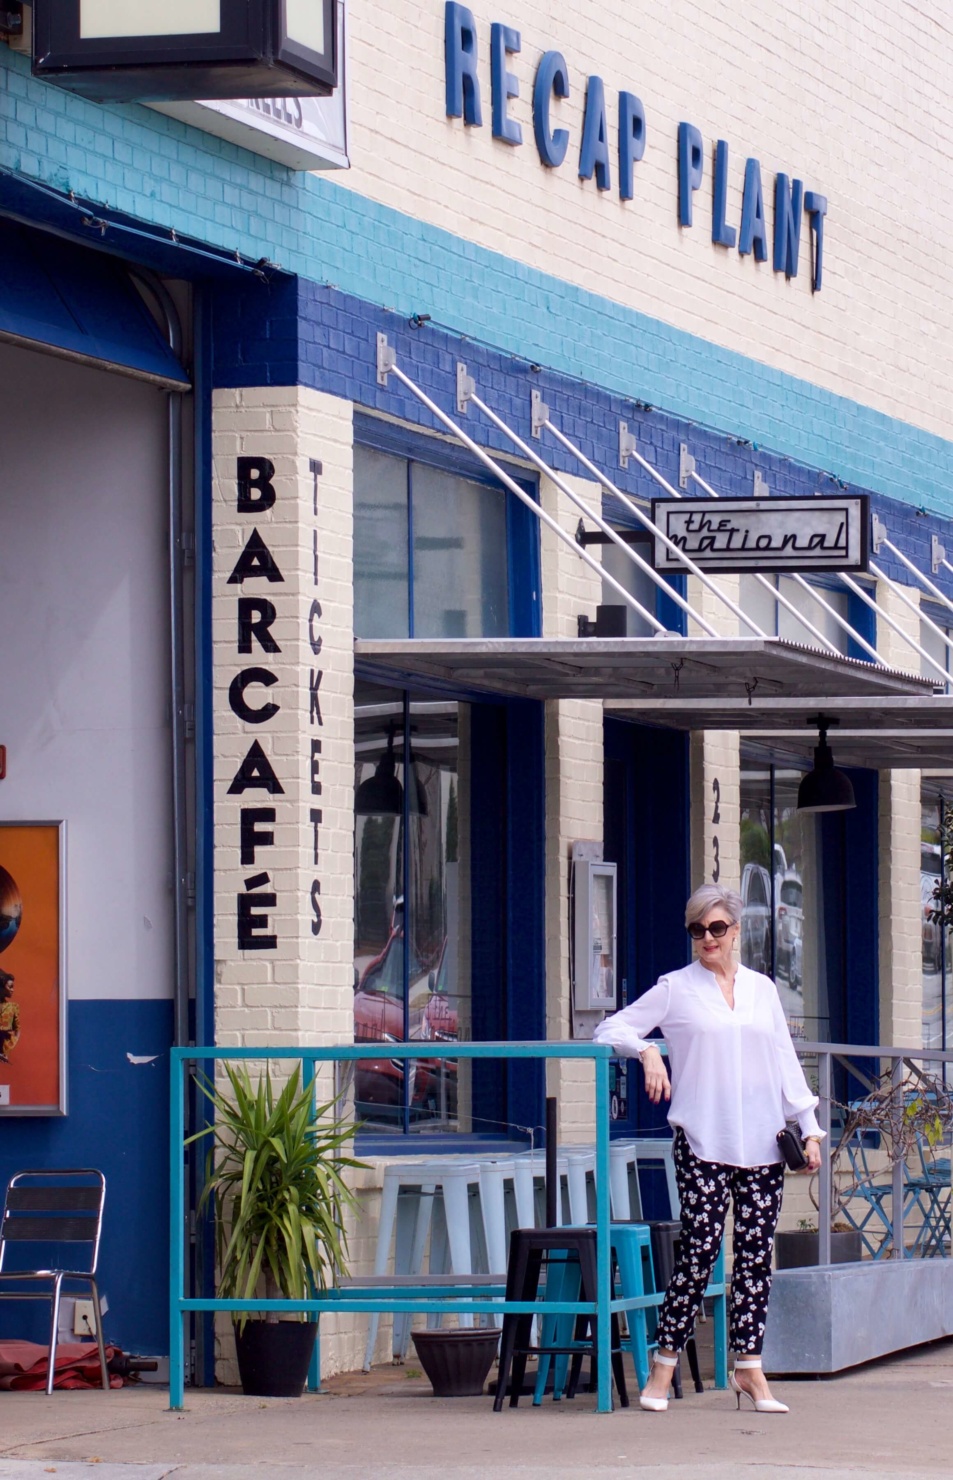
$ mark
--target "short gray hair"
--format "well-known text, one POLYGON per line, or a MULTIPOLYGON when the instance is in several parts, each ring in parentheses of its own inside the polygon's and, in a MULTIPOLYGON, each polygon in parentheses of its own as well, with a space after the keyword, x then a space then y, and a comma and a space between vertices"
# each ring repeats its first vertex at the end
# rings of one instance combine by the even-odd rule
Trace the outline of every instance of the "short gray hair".
POLYGON ((695 890, 687 901, 685 909, 685 921, 686 927, 700 920, 714 908, 721 907, 728 916, 732 925, 740 923, 743 910, 743 901, 739 893, 716 884, 706 884, 695 890))

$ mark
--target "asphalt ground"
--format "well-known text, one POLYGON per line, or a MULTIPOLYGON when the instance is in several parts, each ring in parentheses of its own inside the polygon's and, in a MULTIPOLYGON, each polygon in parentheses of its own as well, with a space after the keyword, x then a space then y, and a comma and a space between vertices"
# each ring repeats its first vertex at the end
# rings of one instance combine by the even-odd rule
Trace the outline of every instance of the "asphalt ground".
POLYGON ((229 1390, 189 1392, 183 1413, 170 1412, 166 1390, 146 1385, 113 1392, 0 1393, 0 1480, 56 1475, 59 1480, 244 1480, 266 1476, 323 1480, 567 1480, 572 1477, 619 1480, 641 1470, 651 1480, 909 1480, 953 1474, 953 1341, 943 1341, 832 1378, 775 1382, 774 1393, 792 1406, 790 1415, 760 1416, 748 1406, 739 1411, 728 1392, 689 1393, 662 1415, 644 1413, 636 1406, 597 1416, 592 1395, 535 1408, 525 1398, 517 1409, 493 1414, 491 1398, 436 1399, 414 1366, 377 1368, 370 1374, 349 1374, 329 1380, 326 1393, 290 1400, 248 1398, 229 1390))

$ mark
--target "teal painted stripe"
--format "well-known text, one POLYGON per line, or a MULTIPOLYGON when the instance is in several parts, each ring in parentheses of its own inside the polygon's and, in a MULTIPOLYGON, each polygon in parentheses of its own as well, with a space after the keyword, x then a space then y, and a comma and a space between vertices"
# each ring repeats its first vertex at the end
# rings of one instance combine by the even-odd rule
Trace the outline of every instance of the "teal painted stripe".
POLYGON ((866 488, 945 514, 953 514, 953 442, 728 350, 351 192, 325 177, 298 176, 234 146, 140 107, 96 106, 33 79, 23 58, 6 52, 0 87, 0 163, 64 190, 254 258, 265 257, 312 281, 330 283, 357 298, 404 312, 429 313, 437 324, 610 391, 648 402, 675 415, 737 436, 866 488))

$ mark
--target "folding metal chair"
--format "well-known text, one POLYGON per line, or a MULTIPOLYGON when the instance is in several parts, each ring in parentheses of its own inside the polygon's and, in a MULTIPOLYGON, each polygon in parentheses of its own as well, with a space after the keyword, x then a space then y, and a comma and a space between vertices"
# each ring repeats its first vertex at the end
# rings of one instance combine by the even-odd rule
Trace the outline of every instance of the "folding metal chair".
MULTIPOLYGON (((51 1305, 50 1348, 46 1393, 53 1392, 60 1301, 64 1283, 87 1285, 94 1310, 103 1389, 110 1387, 103 1337, 100 1302, 96 1279, 106 1178, 95 1169, 23 1170, 12 1177, 7 1187, 0 1230, 0 1300, 48 1300, 51 1305), (59 1266, 60 1246, 68 1246, 74 1268, 59 1266), (86 1260, 76 1257, 78 1246, 87 1245, 90 1254, 86 1260), (23 1289, 26 1284, 49 1286, 45 1289, 23 1289), (54 1267, 42 1267, 40 1261, 49 1260, 54 1267)), ((61 1255, 65 1264, 66 1248, 61 1255)))

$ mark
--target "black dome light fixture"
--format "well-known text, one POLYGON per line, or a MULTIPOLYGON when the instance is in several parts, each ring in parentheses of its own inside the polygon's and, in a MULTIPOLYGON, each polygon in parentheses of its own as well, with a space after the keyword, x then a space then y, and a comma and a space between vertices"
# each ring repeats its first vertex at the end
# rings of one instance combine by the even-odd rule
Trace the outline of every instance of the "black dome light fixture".
MULTIPOLYGON (((361 782, 355 793, 355 814, 359 816, 380 815, 401 815, 403 810, 403 787, 396 774, 395 737, 394 731, 390 729, 387 740, 387 748, 376 766, 374 774, 361 782)), ((413 755, 410 756, 410 774, 413 780, 410 796, 410 812, 424 816, 428 815, 428 803, 425 789, 419 777, 413 755)))
POLYGON ((819 728, 819 742, 814 751, 814 768, 803 777, 798 790, 797 811, 817 813, 849 810, 857 806, 852 785, 846 774, 834 766, 832 751, 827 742, 827 730, 839 723, 838 719, 819 714, 810 717, 809 723, 819 728))
POLYGON ((403 788, 396 775, 396 760, 394 750, 394 733, 392 729, 388 735, 387 748, 377 765, 374 774, 361 782, 355 794, 355 813, 360 816, 379 815, 400 815, 403 807, 403 788))

